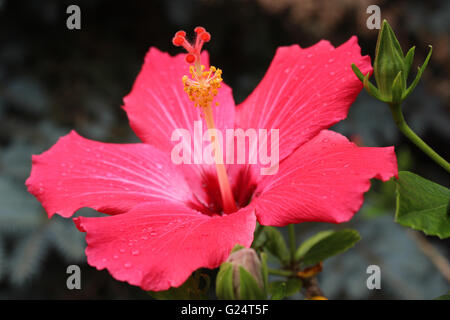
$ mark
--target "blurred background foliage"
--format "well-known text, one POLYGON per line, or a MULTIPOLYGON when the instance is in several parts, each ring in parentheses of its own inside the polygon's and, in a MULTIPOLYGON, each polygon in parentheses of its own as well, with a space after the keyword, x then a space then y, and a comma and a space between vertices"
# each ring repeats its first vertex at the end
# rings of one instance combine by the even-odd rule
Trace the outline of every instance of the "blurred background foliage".
MULTIPOLYGON (((433 44, 433 56, 418 88, 405 103, 405 116, 413 128, 446 159, 450 158, 450 53, 450 2, 446 0, 411 1, 353 0, 177 0, 128 1, 0 0, 0 298, 113 298, 149 298, 142 290, 114 280, 105 270, 100 272, 86 264, 84 234, 77 231, 71 220, 55 217, 49 220, 41 206, 26 190, 24 183, 30 172, 32 154, 39 154, 52 146, 58 138, 73 129, 88 138, 108 142, 133 142, 138 140, 129 127, 125 113, 121 110, 122 98, 129 92, 149 47, 154 46, 174 54, 180 51, 170 43, 174 32, 180 29, 191 30, 198 25, 203 25, 212 33, 213 41, 207 46, 213 64, 223 69, 224 79, 232 88, 237 103, 241 102, 254 88, 263 76, 277 47, 297 43, 306 48, 323 38, 338 46, 356 33, 364 54, 374 55, 377 31, 366 29, 367 6, 377 4, 395 31, 404 50, 416 44, 415 67, 423 62, 429 44, 433 44), (66 289, 66 267, 72 263, 82 266, 82 291, 66 289), (81 7, 81 30, 71 31, 66 28, 66 7, 75 3, 81 7)), ((449 281, 432 258, 433 254, 448 258, 450 254, 450 242, 424 236, 394 223, 395 187, 393 182, 383 184, 374 182, 361 211, 350 222, 341 226, 307 223, 297 226, 298 238, 303 239, 317 230, 350 227, 357 229, 363 238, 356 247, 341 255, 326 261, 319 279, 323 291, 330 299, 407 299, 432 298, 445 293, 449 287, 449 281), (366 288, 366 267, 371 264, 380 265, 382 272, 382 289, 371 291, 366 288)), ((387 107, 362 93, 352 107, 348 118, 333 128, 351 138, 360 145, 375 146, 396 145, 401 169, 408 169, 449 187, 449 176, 397 132, 387 107)), ((83 209, 79 215, 94 215, 93 210, 83 209)))

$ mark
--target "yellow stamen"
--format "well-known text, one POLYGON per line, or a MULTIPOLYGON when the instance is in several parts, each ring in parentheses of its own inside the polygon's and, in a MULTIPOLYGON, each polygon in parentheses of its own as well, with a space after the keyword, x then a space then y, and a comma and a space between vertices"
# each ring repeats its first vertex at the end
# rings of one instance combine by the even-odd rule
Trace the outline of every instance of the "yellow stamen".
POLYGON ((199 68, 195 68, 191 65, 189 70, 191 75, 191 78, 185 75, 182 79, 184 87, 184 91, 188 94, 190 100, 194 102, 194 105, 199 107, 206 108, 211 105, 214 98, 218 93, 218 89, 221 87, 222 77, 222 71, 211 66, 209 70, 205 72, 205 66, 201 64, 199 68))

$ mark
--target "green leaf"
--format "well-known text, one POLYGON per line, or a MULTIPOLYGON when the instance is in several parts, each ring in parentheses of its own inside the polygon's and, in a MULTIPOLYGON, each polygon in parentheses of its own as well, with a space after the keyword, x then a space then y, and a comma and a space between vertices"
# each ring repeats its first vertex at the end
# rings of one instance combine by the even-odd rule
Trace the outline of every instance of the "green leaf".
POLYGON ((432 300, 450 300, 450 291, 445 294, 435 298, 432 300))
POLYGON ((418 230, 423 231, 425 234, 437 236, 442 239, 446 238, 450 236, 450 218, 448 212, 449 208, 450 190, 438 184, 421 177, 413 173, 405 171, 400 171, 397 183, 397 205, 395 221, 402 225, 418 230))
POLYGON ((176 288, 170 288, 169 290, 156 292, 151 291, 147 292, 155 299, 160 300, 200 300, 207 299, 206 292, 209 288, 210 282, 209 276, 200 272, 201 271, 196 271, 181 286, 176 288), (202 278, 207 284, 200 288, 200 282, 202 278))
POLYGON ((309 238, 300 245, 296 252, 295 257, 297 261, 304 257, 304 256, 311 248, 313 246, 323 239, 334 233, 334 231, 333 230, 329 230, 327 231, 322 231, 317 233, 313 236, 309 238))
POLYGON ((253 276, 244 268, 240 265, 239 268, 240 286, 239 293, 239 300, 265 300, 266 298, 263 289, 259 287, 257 282, 253 276))
POLYGON ((295 256, 297 260, 299 260, 305 265, 313 265, 330 257, 341 253, 354 246, 361 238, 359 234, 356 230, 346 229, 336 231, 323 231, 306 240, 298 249, 295 256))
POLYGON ((221 265, 218 275, 216 279, 216 294, 219 299, 226 300, 235 300, 236 298, 234 293, 233 282, 233 267, 231 263, 226 262, 221 265))
POLYGON ((271 300, 282 300, 286 295, 286 282, 278 281, 277 282, 271 283, 271 289, 272 295, 271 300))
POLYGON ((285 284, 284 297, 288 297, 293 295, 299 292, 302 287, 302 283, 301 279, 295 278, 290 278, 286 281, 275 281, 270 283, 269 293, 273 295, 276 295, 278 290, 280 290, 279 287, 283 284, 285 284))
POLYGON ((289 252, 287 246, 283 237, 279 230, 274 227, 265 227, 264 229, 267 239, 265 246, 268 251, 279 259, 283 264, 287 264, 289 261, 289 252))

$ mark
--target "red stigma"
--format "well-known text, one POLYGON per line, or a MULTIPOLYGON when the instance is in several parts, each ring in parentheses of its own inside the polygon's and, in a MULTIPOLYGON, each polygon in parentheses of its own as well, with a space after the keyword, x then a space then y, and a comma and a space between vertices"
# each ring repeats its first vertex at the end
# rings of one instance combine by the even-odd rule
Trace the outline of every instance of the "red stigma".
POLYGON ((202 27, 198 26, 200 27, 196 27, 194 30, 194 32, 198 34, 202 34, 202 33, 206 32, 206 29, 202 27))
POLYGON ((180 36, 175 36, 172 40, 173 45, 177 46, 181 46, 185 40, 185 38, 180 36))
POLYGON ((211 37, 210 33, 209 33, 205 31, 206 32, 204 32, 199 35, 201 39, 205 42, 209 42, 211 38, 211 37))
POLYGON ((186 55, 186 59, 185 57, 187 63, 194 63, 195 61, 195 57, 194 55, 189 53, 189 54, 186 55))
POLYGON ((175 37, 181 37, 185 38, 186 34, 186 32, 182 30, 181 30, 177 32, 176 31, 175 37))
POLYGON ((181 46, 187 50, 188 54, 186 57, 186 62, 190 63, 194 63, 198 59, 200 58, 200 55, 203 44, 210 41, 211 37, 210 33, 206 31, 204 27, 199 26, 194 29, 196 36, 194 43, 189 43, 186 39, 186 32, 182 30, 176 32, 172 40, 173 45, 177 46, 181 46))

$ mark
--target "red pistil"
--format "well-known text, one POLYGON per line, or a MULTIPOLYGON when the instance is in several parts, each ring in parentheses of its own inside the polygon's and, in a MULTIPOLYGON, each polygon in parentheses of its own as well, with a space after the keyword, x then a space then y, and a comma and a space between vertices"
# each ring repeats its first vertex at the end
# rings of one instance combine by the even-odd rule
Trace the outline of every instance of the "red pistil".
POLYGON ((193 63, 199 61, 200 53, 204 43, 210 41, 211 37, 210 33, 206 31, 206 29, 202 27, 196 27, 194 30, 196 34, 196 37, 193 45, 186 40, 186 32, 182 30, 177 32, 171 42, 176 46, 181 46, 187 50, 188 54, 185 59, 189 63, 193 63))
MULTIPOLYGON (((172 41, 175 46, 181 46, 185 48, 188 53, 185 58, 187 63, 194 63, 194 66, 190 66, 191 79, 185 75, 182 79, 185 91, 188 95, 190 100, 193 101, 195 106, 201 107, 208 129, 215 130, 215 125, 212 108, 212 103, 214 98, 217 94, 220 87, 222 71, 212 66, 207 70, 201 63, 201 50, 204 43, 210 41, 211 35, 202 27, 196 27, 194 31, 196 32, 195 44, 193 45, 186 40, 186 33, 183 31, 178 31, 175 35, 172 41)), ((220 190, 222 201, 222 206, 224 213, 234 213, 237 209, 227 174, 226 168, 223 162, 223 153, 220 144, 214 135, 211 135, 211 142, 213 143, 216 166, 217 178, 220 190)))

